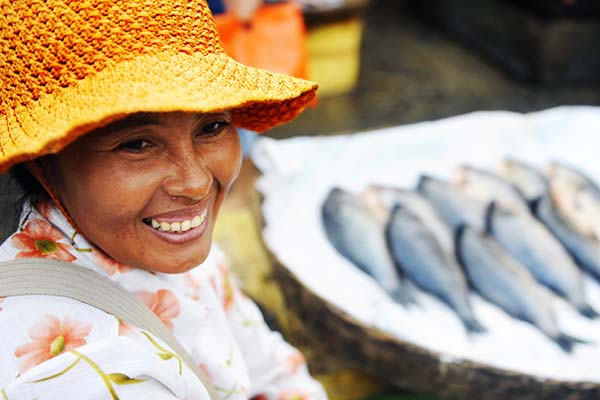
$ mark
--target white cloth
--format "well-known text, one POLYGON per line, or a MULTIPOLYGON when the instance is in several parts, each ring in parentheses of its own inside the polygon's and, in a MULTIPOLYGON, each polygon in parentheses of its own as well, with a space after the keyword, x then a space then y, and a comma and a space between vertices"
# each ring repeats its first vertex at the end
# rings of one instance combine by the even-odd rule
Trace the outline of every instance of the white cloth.
MULTIPOLYGON (((221 251, 214 245, 206 261, 186 274, 167 275, 129 268, 108 257, 75 232, 62 215, 49 203, 26 205, 18 231, 0 245, 0 261, 24 257, 41 257, 61 259, 95 271, 111 279, 140 298, 166 325, 209 377, 223 400, 244 399, 257 396, 262 399, 327 399, 324 390, 308 373, 303 356, 276 333, 269 330, 255 304, 238 289, 221 251)), ((208 399, 207 392, 193 372, 159 339, 100 310, 68 298, 48 296, 21 296, 0 299, 0 399, 195 399, 208 399)))

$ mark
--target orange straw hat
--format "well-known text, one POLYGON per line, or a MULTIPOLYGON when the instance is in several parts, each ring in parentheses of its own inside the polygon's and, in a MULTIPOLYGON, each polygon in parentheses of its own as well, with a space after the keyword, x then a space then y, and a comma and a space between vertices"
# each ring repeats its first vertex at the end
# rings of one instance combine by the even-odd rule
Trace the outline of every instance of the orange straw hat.
POLYGON ((293 119, 313 98, 317 87, 316 83, 241 65, 225 54, 217 34, 212 16, 205 0, 0 0, 0 174, 19 162, 58 152, 81 135, 127 114, 141 111, 150 112, 185 111, 206 113, 231 109, 234 123, 239 127, 262 131, 293 119))

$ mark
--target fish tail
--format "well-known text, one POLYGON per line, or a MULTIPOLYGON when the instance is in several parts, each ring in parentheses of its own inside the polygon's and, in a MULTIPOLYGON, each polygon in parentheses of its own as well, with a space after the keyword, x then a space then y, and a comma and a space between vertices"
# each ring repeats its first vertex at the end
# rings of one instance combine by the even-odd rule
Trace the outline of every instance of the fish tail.
POLYGON ((390 294, 393 300, 401 304, 406 307, 408 307, 412 305, 416 305, 417 303, 412 292, 408 286, 404 284, 404 286, 393 290, 390 294))
POLYGON ((463 320, 463 323, 469 335, 470 334, 482 334, 487 332, 487 328, 474 318, 469 318, 471 319, 463 320))
POLYGON ((600 314, 593 308, 588 304, 584 304, 578 308, 579 313, 587 318, 591 319, 595 319, 599 317, 600 317, 600 314))
POLYGON ((570 336, 563 334, 562 334, 552 340, 566 353, 572 353, 574 345, 575 345, 575 341, 572 340, 570 336))
POLYGON ((559 336, 553 339, 564 352, 568 353, 572 353, 574 346, 578 344, 592 344, 592 342, 578 338, 572 336, 564 333, 560 333, 559 336))

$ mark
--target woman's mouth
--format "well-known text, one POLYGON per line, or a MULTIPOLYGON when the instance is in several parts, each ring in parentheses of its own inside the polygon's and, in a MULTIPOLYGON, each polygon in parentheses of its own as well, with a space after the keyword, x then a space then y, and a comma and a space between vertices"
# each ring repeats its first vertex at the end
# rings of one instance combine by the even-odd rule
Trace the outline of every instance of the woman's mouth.
POLYGON ((144 224, 154 235, 162 240, 172 244, 181 244, 198 239, 205 233, 208 225, 209 213, 208 207, 201 211, 174 213, 179 215, 169 215, 150 217, 143 219, 144 224))
POLYGON ((147 225, 158 231, 173 233, 182 233, 188 231, 201 225, 206 218, 208 211, 205 209, 200 213, 190 218, 184 219, 176 219, 170 218, 166 220, 159 218, 146 218, 142 221, 147 225))

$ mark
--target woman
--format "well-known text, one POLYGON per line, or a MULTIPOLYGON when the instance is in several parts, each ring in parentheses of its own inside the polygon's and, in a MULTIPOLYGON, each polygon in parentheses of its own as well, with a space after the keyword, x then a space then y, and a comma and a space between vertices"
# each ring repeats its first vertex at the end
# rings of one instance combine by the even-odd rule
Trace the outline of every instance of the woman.
MULTIPOLYGON (((224 54, 205 1, 145 0, 116 1, 96 0, 0 0, 3 39, 0 43, 0 171, 13 173, 29 194, 18 226, 0 248, 0 262, 20 258, 53 258, 73 263, 73 268, 88 268, 109 278, 142 300, 163 322, 212 381, 222 399, 263 398, 326 398, 322 388, 309 376, 301 354, 268 329, 255 305, 237 289, 221 252, 211 242, 212 229, 224 197, 239 172, 241 155, 235 126, 261 131, 294 118, 314 96, 316 84, 239 65, 224 54)), ((23 296, 2 298, 0 314, 0 382, 2 399, 207 399, 206 389, 179 357, 150 334, 94 307, 64 297, 23 296)))

